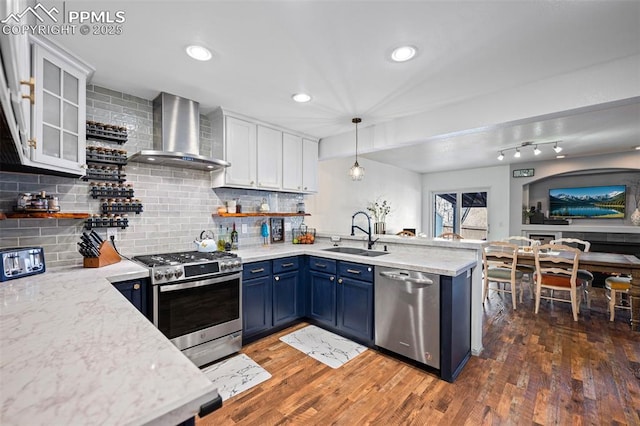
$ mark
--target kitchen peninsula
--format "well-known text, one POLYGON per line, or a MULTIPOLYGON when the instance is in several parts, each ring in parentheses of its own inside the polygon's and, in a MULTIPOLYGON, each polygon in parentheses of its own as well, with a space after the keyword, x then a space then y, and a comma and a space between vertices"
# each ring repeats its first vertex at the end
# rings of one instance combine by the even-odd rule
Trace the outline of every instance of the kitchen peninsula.
MULTIPOLYGON (((0 372, 3 388, 0 417, 2 424, 20 424, 26 418, 35 423, 50 422, 96 424, 108 421, 120 424, 176 424, 197 414, 200 406, 216 398, 217 392, 206 377, 145 318, 115 290, 110 283, 148 276, 148 270, 132 262, 124 260, 116 264, 97 269, 66 267, 49 270, 46 274, 23 278, 6 283, 0 290, 4 306, 0 315, 3 362, 0 372)), ((259 246, 243 249, 238 252, 245 263, 296 255, 311 255, 399 268, 407 268, 444 275, 454 276, 475 271, 477 253, 481 244, 473 242, 456 242, 382 237, 378 243, 380 249, 386 244, 390 254, 373 258, 323 251, 332 246, 324 236, 319 236, 315 245, 274 244, 267 247, 259 246)), ((344 236, 341 245, 356 247, 366 243, 361 239, 344 236)), ((473 353, 481 349, 481 338, 472 331, 473 353)), ((474 285, 473 292, 481 288, 474 285)))
POLYGON ((1 398, 0 425, 34 424, 131 424, 175 425, 198 414, 200 406, 218 398, 217 389, 192 363, 119 293, 110 283, 148 277, 148 269, 125 260, 113 265, 97 269, 84 269, 80 267, 67 267, 52 269, 43 274, 5 282, 0 288, 0 331, 2 362, 0 368, 1 398))

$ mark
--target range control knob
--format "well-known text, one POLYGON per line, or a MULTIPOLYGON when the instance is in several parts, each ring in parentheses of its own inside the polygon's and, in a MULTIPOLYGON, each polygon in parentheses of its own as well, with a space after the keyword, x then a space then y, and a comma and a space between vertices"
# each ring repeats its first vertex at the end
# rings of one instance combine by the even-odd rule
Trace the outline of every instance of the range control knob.
POLYGON ((236 268, 241 268, 242 264, 240 260, 235 260, 233 263, 233 267, 236 268))
POLYGON ((164 275, 166 279, 171 279, 173 277, 174 273, 174 271, 172 270, 166 270, 164 275))
POLYGON ((156 270, 154 273, 154 279, 157 281, 162 280, 163 277, 164 279, 164 275, 161 270, 156 270))
POLYGON ((183 274, 183 270, 178 268, 176 268, 174 274, 176 278, 180 278, 183 274))

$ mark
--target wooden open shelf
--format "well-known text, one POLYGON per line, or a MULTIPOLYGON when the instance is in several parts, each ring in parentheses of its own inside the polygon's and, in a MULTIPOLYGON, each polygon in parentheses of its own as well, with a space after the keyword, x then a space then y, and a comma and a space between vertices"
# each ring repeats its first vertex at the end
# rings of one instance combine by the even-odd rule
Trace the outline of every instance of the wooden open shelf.
MULTIPOLYGON (((72 213, 50 212, 8 212, 3 215, 8 219, 20 219, 29 218, 40 219, 44 218, 59 219, 85 219, 91 216, 89 213, 72 213)), ((0 214, 0 219, 3 219, 1 215, 0 214)))
POLYGON ((213 213, 212 216, 215 217, 229 217, 231 218, 236 217, 240 218, 243 217, 283 217, 306 216, 312 216, 308 213, 288 213, 266 212, 250 212, 248 213, 213 213))

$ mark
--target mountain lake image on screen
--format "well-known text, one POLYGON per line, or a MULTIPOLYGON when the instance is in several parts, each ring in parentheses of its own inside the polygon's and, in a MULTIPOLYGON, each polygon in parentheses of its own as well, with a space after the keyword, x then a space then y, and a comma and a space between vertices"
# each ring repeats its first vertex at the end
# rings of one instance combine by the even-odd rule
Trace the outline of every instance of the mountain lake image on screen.
POLYGON ((614 185, 610 186, 599 186, 549 189, 550 213, 551 217, 561 218, 622 219, 625 217, 626 194, 626 185, 614 185))

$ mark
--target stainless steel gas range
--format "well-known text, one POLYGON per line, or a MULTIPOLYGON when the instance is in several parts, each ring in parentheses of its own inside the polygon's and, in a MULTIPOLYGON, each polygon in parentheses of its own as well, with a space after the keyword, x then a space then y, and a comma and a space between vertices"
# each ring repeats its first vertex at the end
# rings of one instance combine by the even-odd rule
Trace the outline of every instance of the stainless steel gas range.
POLYGON ((153 323, 188 357, 199 367, 241 350, 242 320, 242 260, 235 254, 227 252, 200 252, 194 251, 141 256, 137 256, 132 259, 149 267, 152 286, 152 295, 153 323))

